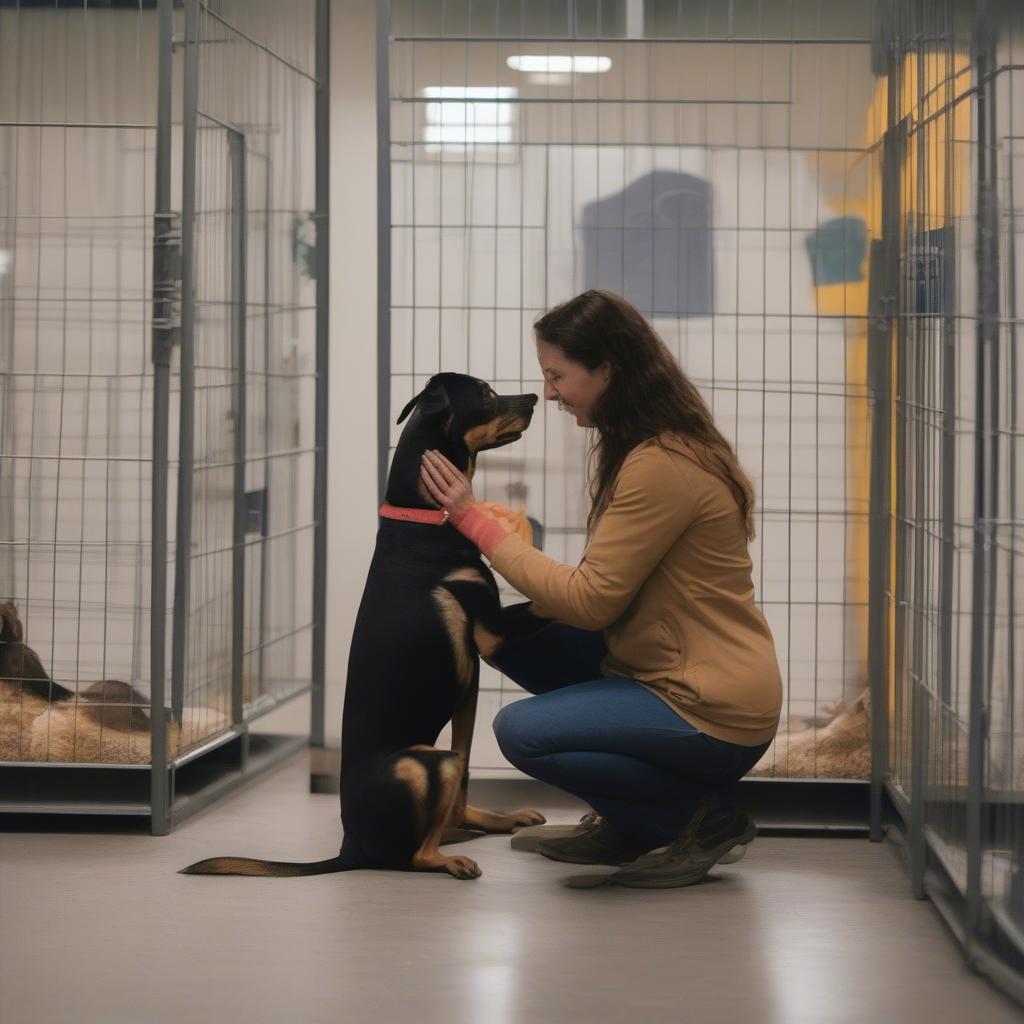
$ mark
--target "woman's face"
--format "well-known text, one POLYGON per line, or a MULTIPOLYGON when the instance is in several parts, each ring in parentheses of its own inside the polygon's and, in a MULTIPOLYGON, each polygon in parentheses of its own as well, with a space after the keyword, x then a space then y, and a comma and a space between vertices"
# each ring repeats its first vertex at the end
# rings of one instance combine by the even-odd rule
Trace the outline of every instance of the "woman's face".
POLYGON ((590 413, 598 399, 604 392, 610 378, 610 369, 607 363, 593 370, 570 358, 557 346, 536 337, 538 359, 545 383, 544 398, 551 401, 557 401, 560 409, 574 415, 578 426, 595 427, 590 413))

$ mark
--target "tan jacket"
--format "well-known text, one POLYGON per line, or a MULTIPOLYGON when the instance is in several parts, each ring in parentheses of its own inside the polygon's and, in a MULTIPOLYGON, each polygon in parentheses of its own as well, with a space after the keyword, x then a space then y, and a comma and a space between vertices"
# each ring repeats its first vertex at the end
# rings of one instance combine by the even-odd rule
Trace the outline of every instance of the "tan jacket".
POLYGON ((722 480, 700 466, 686 443, 673 435, 661 436, 667 451, 652 439, 631 450, 621 468, 609 503, 577 568, 550 559, 513 534, 500 541, 490 560, 494 569, 533 602, 537 614, 589 630, 603 629, 609 653, 601 666, 606 675, 633 678, 650 689, 692 725, 713 737, 752 747, 772 739, 778 726, 782 697, 781 678, 771 631, 753 598, 752 569, 743 522, 733 494, 722 480))

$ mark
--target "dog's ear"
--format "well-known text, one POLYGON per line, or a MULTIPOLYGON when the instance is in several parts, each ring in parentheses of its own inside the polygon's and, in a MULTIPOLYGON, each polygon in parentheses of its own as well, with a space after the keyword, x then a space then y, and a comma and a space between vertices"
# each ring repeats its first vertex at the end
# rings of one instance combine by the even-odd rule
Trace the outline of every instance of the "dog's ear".
POLYGON ((4 641, 21 643, 23 639, 23 627, 17 612, 16 604, 12 603, 0 603, 0 636, 4 641))
POLYGON ((428 382, 424 389, 410 400, 402 411, 396 422, 400 425, 411 412, 418 405, 422 416, 431 418, 451 411, 450 399, 444 385, 437 376, 433 376, 428 382))

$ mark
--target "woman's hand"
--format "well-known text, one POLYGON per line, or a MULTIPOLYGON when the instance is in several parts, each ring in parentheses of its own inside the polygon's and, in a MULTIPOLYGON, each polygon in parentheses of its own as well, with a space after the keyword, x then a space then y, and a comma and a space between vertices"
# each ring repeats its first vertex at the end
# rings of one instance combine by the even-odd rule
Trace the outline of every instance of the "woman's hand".
POLYGON ((430 497, 449 513, 449 518, 453 525, 457 524, 476 500, 469 481, 461 471, 438 451, 428 451, 423 454, 421 462, 421 479, 430 497))

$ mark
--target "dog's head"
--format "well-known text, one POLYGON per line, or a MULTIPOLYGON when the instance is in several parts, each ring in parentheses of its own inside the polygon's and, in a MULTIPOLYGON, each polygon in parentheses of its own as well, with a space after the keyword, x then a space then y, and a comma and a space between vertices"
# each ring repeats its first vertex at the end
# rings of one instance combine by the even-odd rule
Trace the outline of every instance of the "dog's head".
POLYGON ((439 450, 472 479, 479 452, 504 446, 518 440, 529 426, 538 398, 535 394, 500 395, 486 382, 471 376, 455 373, 440 373, 430 378, 423 390, 409 401, 398 418, 397 423, 407 422, 394 457, 387 489, 387 499, 391 504, 435 507, 419 483, 420 457, 428 447, 439 450))
POLYGON ((414 411, 414 420, 410 423, 440 442, 441 449, 458 464, 482 451, 504 446, 518 440, 529 426, 538 397, 534 394, 500 395, 486 382, 470 376, 456 373, 440 373, 430 378, 425 388, 407 403, 396 422, 401 423, 414 411))

